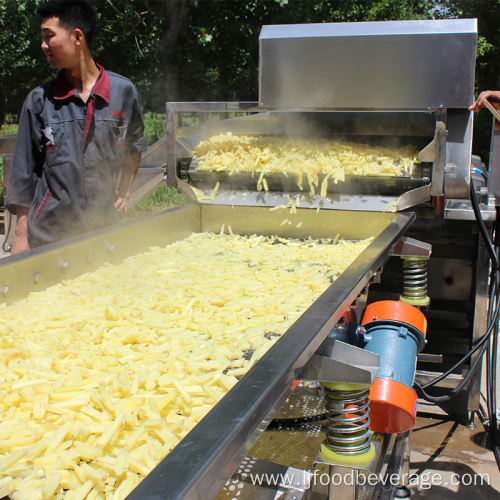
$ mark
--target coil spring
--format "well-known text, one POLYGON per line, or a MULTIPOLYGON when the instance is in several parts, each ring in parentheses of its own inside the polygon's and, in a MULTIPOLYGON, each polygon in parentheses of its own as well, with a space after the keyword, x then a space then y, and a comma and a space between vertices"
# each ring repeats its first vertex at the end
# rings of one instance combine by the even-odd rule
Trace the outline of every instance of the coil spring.
POLYGON ((328 424, 326 445, 333 451, 342 454, 351 455, 365 452, 369 450, 371 443, 370 420, 369 397, 368 399, 369 388, 360 390, 344 391, 335 390, 325 387, 326 409, 328 413, 328 424))
POLYGON ((419 260, 415 260, 403 259, 403 297, 414 300, 423 299, 427 297, 427 259, 419 260))

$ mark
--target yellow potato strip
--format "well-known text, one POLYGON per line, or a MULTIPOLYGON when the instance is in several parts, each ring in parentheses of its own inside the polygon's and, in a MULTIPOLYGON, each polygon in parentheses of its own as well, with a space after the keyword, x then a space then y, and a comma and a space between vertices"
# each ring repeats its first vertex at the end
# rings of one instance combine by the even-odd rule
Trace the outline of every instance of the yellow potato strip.
MULTIPOLYGON (((311 197, 319 185, 319 175, 326 176, 321 185, 320 199, 326 196, 328 179, 330 176, 335 184, 345 181, 345 175, 360 176, 400 176, 411 175, 417 160, 418 150, 411 145, 398 148, 386 146, 372 146, 365 144, 339 142, 331 139, 319 138, 313 140, 294 137, 255 137, 243 135, 237 136, 226 133, 214 136, 202 142, 194 149, 195 157, 198 161, 197 169, 204 171, 227 172, 231 175, 235 173, 245 172, 258 173, 257 190, 269 191, 264 174, 279 173, 296 177, 299 190, 303 189, 302 180, 305 173, 311 197)), ((215 198, 195 189, 199 201, 215 198)))
MULTIPOLYGON (((90 499, 122 499, 201 419, 298 318, 370 242, 345 242, 339 238, 303 241, 274 237, 236 235, 229 229, 230 234, 197 233, 184 240, 131 257, 118 266, 105 265, 74 280, 65 281, 8 306, 0 306, 0 346, 2 350, 0 390, 0 491, 15 500, 90 499)), ((290 201, 287 210, 297 203, 290 201)))

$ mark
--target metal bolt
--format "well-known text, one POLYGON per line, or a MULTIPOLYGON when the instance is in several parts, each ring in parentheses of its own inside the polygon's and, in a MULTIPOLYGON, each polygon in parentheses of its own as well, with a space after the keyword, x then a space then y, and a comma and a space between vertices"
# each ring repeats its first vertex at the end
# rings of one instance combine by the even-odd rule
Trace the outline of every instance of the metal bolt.
POLYGON ((115 245, 111 244, 108 247, 108 248, 110 255, 113 255, 115 250, 115 245))
POLYGON ((40 279, 41 273, 36 272, 33 276, 33 280, 34 284, 38 284, 40 279))
POLYGON ((357 334, 360 335, 364 335, 366 334, 366 330, 365 327, 361 326, 359 326, 356 331, 357 334))
POLYGON ((2 293, 5 295, 9 292, 10 288, 9 286, 4 286, 2 290, 2 293))
POLYGON ((61 264, 61 271, 65 274, 67 274, 69 263, 66 261, 61 264))

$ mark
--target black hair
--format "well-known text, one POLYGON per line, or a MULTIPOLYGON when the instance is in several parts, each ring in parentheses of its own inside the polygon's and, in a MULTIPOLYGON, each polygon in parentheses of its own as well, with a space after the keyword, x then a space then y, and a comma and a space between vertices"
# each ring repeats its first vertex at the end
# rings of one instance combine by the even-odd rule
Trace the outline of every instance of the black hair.
POLYGON ((86 0, 49 0, 38 8, 37 13, 44 19, 53 17, 57 17, 64 28, 70 31, 76 29, 80 29, 84 35, 88 47, 90 48, 97 26, 97 15, 92 5, 86 0))

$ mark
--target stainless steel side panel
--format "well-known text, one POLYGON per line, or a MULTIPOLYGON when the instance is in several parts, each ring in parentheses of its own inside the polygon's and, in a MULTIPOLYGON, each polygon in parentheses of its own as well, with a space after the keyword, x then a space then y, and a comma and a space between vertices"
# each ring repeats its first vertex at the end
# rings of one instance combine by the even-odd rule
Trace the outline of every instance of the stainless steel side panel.
POLYGON ((477 21, 473 19, 453 19, 449 20, 397 21, 263 26, 260 36, 260 105, 271 108, 331 108, 364 109, 383 108, 387 109, 464 108, 472 104, 474 95, 474 76, 477 36, 477 21))
MULTIPOLYGON (((128 500, 205 499, 215 498, 223 486, 291 391, 293 382, 299 375, 301 369, 317 349, 339 319, 347 307, 355 298, 375 272, 387 259, 391 248, 408 227, 414 218, 414 214, 386 214, 392 218, 374 241, 293 325, 268 352, 138 486, 127 498, 128 500)), ((238 222, 240 213, 225 209, 224 222, 230 216, 235 229, 250 224, 246 229, 251 229, 252 221, 248 219, 238 222)), ((203 215, 205 229, 216 228, 222 223, 215 212, 208 210, 203 215)), ((377 226, 375 220, 379 214, 365 214, 367 227, 370 220, 377 226)), ((333 227, 327 226, 326 219, 319 223, 331 236, 333 227)))
POLYGON ((472 152, 473 113, 467 109, 463 110, 456 110, 448 110, 447 123, 448 134, 446 144, 446 161, 444 169, 444 194, 447 199, 469 199, 470 193, 471 158, 472 152))
POLYGON ((492 128, 490 152, 488 190, 490 194, 495 196, 497 206, 500 198, 500 130, 494 130, 494 118, 492 121, 492 128))
POLYGON ((96 269, 104 263, 117 264, 127 257, 142 252, 155 245, 163 246, 185 237, 194 232, 205 231, 220 232, 223 223, 227 229, 229 225, 236 234, 276 234, 287 237, 333 237, 339 233, 346 239, 362 239, 378 234, 395 218, 393 213, 340 212, 320 211, 310 209, 298 210, 292 227, 280 225, 285 217, 281 211, 271 212, 266 207, 233 207, 220 205, 201 205, 197 204, 169 209, 155 216, 96 231, 48 245, 0 260, 0 302, 10 303, 26 297, 28 293, 40 291, 63 280, 71 279, 96 269), (299 221, 303 223, 300 229, 295 228, 299 221))
POLYGON ((251 208, 239 206, 209 205, 203 205, 202 218, 202 231, 220 232, 222 223, 224 223, 226 233, 230 225, 233 232, 240 234, 254 234, 273 235, 278 234, 284 237, 306 237, 310 236, 316 238, 329 237, 333 238, 340 233, 342 238, 356 240, 363 239, 378 235, 390 224, 395 220, 395 215, 391 213, 382 213, 351 211, 335 211, 308 209, 298 209, 296 214, 291 217, 288 210, 282 210, 270 211, 268 207, 255 207, 251 208), (293 220, 293 224, 282 224, 286 218, 293 220), (299 228, 295 227, 302 222, 299 228))
POLYGON ((92 271, 105 263, 117 264, 127 257, 146 250, 152 246, 159 245, 163 246, 201 230, 201 208, 198 204, 168 210, 148 219, 116 226, 65 240, 9 257, 0 260, 0 303, 5 302, 9 303, 26 297, 28 293, 40 291, 63 280, 74 278, 86 272, 92 271))

